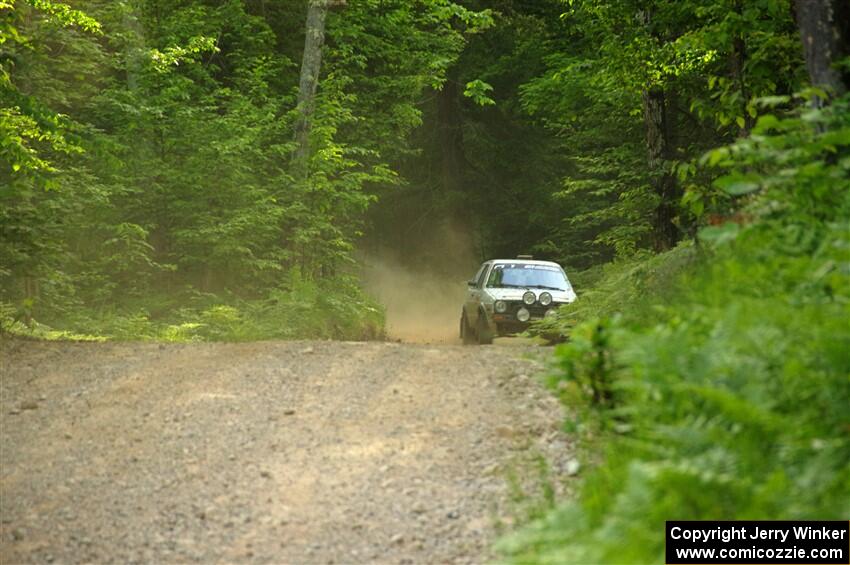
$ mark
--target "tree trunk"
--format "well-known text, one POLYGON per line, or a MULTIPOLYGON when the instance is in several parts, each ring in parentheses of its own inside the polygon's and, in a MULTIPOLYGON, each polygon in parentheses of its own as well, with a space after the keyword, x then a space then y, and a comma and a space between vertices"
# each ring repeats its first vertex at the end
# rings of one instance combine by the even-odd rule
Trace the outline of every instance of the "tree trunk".
MULTIPOLYGON (((642 91, 642 105, 646 136, 647 162, 650 173, 653 190, 658 197, 658 203, 654 212, 652 222, 652 242, 656 251, 663 251, 672 248, 679 240, 679 230, 674 221, 677 215, 680 196, 676 180, 667 167, 667 161, 672 158, 674 144, 672 138, 675 131, 675 116, 667 111, 670 103, 663 87, 650 85, 642 91)), ((637 18, 646 28, 649 34, 658 39, 658 31, 652 29, 652 13, 648 10, 638 11, 637 18)))
POLYGON ((437 96, 437 123, 441 157, 441 181, 442 189, 447 193, 456 192, 460 190, 462 186, 463 166, 465 161, 462 124, 462 118, 460 108, 460 90, 456 81, 456 73, 450 71, 450 75, 437 96))
POLYGON ((744 68, 746 61, 746 45, 744 39, 740 36, 733 39, 733 48, 731 58, 732 73, 738 86, 740 98, 740 111, 744 121, 743 125, 740 125, 739 137, 747 137, 754 124, 754 120, 750 115, 748 111, 749 93, 747 88, 744 68))
POLYGON ((125 61, 126 83, 127 89, 132 92, 136 91, 138 86, 138 77, 141 73, 143 64, 142 55, 144 48, 144 31, 136 15, 132 10, 131 6, 126 6, 122 18, 122 23, 125 29, 129 31, 126 38, 126 44, 124 50, 125 61))
POLYGON ((299 116, 295 126, 295 138, 297 146, 294 157, 294 164, 301 176, 307 177, 310 149, 310 136, 312 116, 315 108, 315 99, 318 85, 325 34, 325 22, 330 0, 309 0, 306 23, 306 31, 299 86, 298 107, 299 116))
POLYGON ((850 2, 846 0, 796 0, 795 4, 807 68, 812 85, 825 89, 831 94, 838 96, 846 92, 850 86, 850 78, 847 71, 843 73, 834 67, 835 63, 850 54, 850 2))
POLYGON ((642 96, 643 114, 646 133, 647 159, 648 167, 652 176, 652 186, 659 199, 653 218, 653 245, 658 252, 669 249, 675 245, 679 238, 679 230, 674 222, 677 215, 679 192, 675 178, 666 168, 666 162, 672 155, 670 136, 672 129, 668 123, 667 102, 664 91, 659 88, 651 88, 643 91, 642 96))
MULTIPOLYGON (((740 110, 745 124, 740 125, 739 137, 747 137, 754 124, 754 119, 750 116, 747 108, 750 96, 747 86, 745 72, 745 67, 747 59, 747 48, 745 39, 743 33, 738 32, 735 36, 732 43, 731 64, 731 71, 736 83, 737 83, 740 97, 740 110)), ((737 15, 742 16, 743 6, 741 0, 736 0, 733 7, 737 15)))

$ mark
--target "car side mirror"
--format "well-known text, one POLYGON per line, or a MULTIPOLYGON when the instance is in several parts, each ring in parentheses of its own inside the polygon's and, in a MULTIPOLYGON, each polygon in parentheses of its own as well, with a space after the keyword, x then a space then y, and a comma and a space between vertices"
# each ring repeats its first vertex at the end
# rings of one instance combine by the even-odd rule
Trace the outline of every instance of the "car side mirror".
POLYGON ((476 287, 477 285, 477 281, 473 280, 468 280, 467 282, 467 286, 470 287, 476 287))

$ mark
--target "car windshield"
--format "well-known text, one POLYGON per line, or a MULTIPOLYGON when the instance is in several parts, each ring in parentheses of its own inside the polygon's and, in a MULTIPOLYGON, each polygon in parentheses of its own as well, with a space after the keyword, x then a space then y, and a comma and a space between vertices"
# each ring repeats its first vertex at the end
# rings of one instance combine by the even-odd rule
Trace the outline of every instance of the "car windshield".
POLYGON ((487 282, 487 287, 502 288, 537 288, 562 291, 570 289, 570 284, 561 270, 554 266, 518 263, 520 264, 495 264, 487 282))

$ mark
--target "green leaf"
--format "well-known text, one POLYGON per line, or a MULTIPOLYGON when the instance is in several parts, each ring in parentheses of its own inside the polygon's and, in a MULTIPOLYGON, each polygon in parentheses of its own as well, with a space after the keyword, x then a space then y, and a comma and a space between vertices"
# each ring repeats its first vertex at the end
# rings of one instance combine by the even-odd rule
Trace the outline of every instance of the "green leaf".
POLYGON ((826 145, 837 146, 846 145, 850 145, 850 128, 844 128, 846 129, 835 130, 825 133, 821 139, 821 142, 826 145))
POLYGON ((779 119, 775 116, 770 114, 767 114, 759 117, 754 128, 754 132, 759 133, 765 132, 771 129, 778 128, 781 123, 779 119))
POLYGON ((786 104, 790 102, 790 97, 786 95, 780 96, 766 96, 757 98, 755 101, 758 106, 769 108, 778 106, 786 104))
POLYGON ((740 231, 740 226, 733 222, 728 222, 718 226, 707 226, 699 230, 698 237, 701 241, 716 245, 721 245, 734 240, 738 235, 740 231))
POLYGON ((495 101, 486 94, 494 89, 490 84, 477 79, 467 83, 464 92, 464 96, 473 100, 477 104, 481 106, 495 105, 495 101))
POLYGON ((714 181, 714 185, 728 194, 738 196, 751 193, 759 190, 760 185, 756 177, 735 173, 720 177, 714 181))
POLYGON ((727 148, 722 147, 710 151, 703 156, 702 162, 707 164, 709 166, 714 166, 718 165, 721 161, 727 157, 729 153, 727 148))

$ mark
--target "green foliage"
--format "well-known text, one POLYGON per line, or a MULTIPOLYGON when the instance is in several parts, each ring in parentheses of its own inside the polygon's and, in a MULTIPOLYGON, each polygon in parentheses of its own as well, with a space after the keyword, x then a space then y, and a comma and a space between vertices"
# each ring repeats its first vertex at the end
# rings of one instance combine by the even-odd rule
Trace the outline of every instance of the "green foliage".
MULTIPOLYGON (((804 67, 790 0, 601 0, 353 2, 329 15, 306 166, 293 171, 295 110, 305 2, 109 0, 0 0, 0 332, 49 339, 251 340, 277 338, 372 339, 383 335, 383 312, 359 287, 353 252, 363 232, 405 254, 425 227, 461 225, 480 253, 489 256, 528 252, 557 259, 572 272, 581 298, 533 330, 572 339, 559 347, 552 385, 572 412, 566 427, 591 446, 606 440, 606 460, 586 476, 579 500, 550 512, 552 488, 527 513, 538 521, 501 544, 508 557, 521 562, 649 562, 661 559, 664 519, 845 518, 850 511, 850 420, 850 333, 850 97, 818 109, 826 93, 804 87, 804 67), (670 208, 682 243, 662 255, 648 252, 662 205, 670 208), (658 190, 660 180, 672 179, 670 194, 658 190)), ((443 249, 425 251, 444 263, 443 249)))
POLYGON ((482 259, 531 251, 539 255, 557 254, 549 244, 561 243, 548 235, 571 211, 551 196, 559 187, 564 158, 564 145, 524 112, 517 94, 522 85, 544 71, 543 60, 550 48, 549 41, 563 32, 558 17, 563 8, 558 0, 528 3, 499 0, 469 4, 480 10, 491 9, 492 24, 467 36, 467 43, 454 64, 448 68, 440 90, 429 92, 420 99, 422 126, 413 133, 413 150, 405 153, 399 167, 406 182, 400 187, 382 188, 377 192, 380 198, 370 213, 368 243, 378 248, 390 240, 399 250, 399 256, 417 266, 434 258, 435 251, 426 242, 432 229, 458 231, 482 259))
POLYGON ((672 296, 679 285, 682 275, 692 268, 698 259, 698 250, 689 242, 684 242, 667 253, 655 255, 646 252, 571 275, 571 279, 579 294, 579 299, 571 304, 562 306, 556 316, 536 322, 530 331, 534 335, 570 337, 575 339, 578 335, 575 328, 579 325, 590 321, 585 330, 593 333, 595 319, 618 318, 633 321, 654 319, 657 313, 644 298, 649 295, 672 296))
MULTIPOLYGON (((792 117, 763 118, 751 138, 741 140, 706 158, 733 176, 744 175, 758 188, 741 202, 746 219, 730 238, 715 238, 702 261, 682 271, 672 294, 663 287, 648 289, 620 307, 624 315, 586 321, 574 330, 575 343, 559 346, 560 371, 554 379, 563 399, 579 408, 576 418, 593 411, 598 417, 572 422, 575 428, 605 433, 605 461, 584 478, 580 497, 501 543, 501 548, 516 562, 564 563, 609 562, 647 562, 663 560, 663 521, 671 519, 842 519, 850 510, 850 418, 846 407, 850 404, 850 261, 850 135, 850 96, 822 110, 802 109, 792 117), (593 409, 594 383, 610 383, 611 401, 593 409)), ((652 259, 655 264, 679 261, 680 249, 652 259)), ((733 185, 720 182, 720 191, 733 185)))
POLYGON ((58 330, 39 323, 25 324, 21 312, 12 305, 0 303, 0 333, 45 339, 158 340, 181 342, 194 341, 247 341, 267 339, 336 339, 360 340, 383 339, 383 309, 361 291, 353 279, 339 279, 321 282, 304 281, 296 270, 287 277, 285 284, 273 289, 262 299, 243 300, 236 297, 194 293, 188 294, 168 312, 162 312, 170 307, 169 301, 157 296, 159 304, 150 296, 141 297, 146 307, 133 308, 71 311, 66 317, 56 319, 56 323, 67 330, 58 330))
POLYGON ((585 268, 610 256, 609 249, 621 257, 628 257, 644 246, 650 229, 648 216, 657 202, 648 189, 648 173, 645 162, 641 121, 631 112, 639 100, 635 94, 622 91, 598 64, 590 61, 584 55, 552 54, 545 60, 551 71, 525 84, 521 92, 524 108, 546 124, 547 128, 558 131, 568 145, 568 175, 562 179, 560 188, 552 196, 569 213, 558 223, 549 236, 563 255, 557 258, 567 265, 585 268))
MULTIPOLYGON (((21 27, 26 6, 16 7, 13 1, 0 3, 0 44, 3 50, 0 60, 0 153, 0 180, 3 186, 0 196, 6 199, 25 195, 31 186, 51 187, 49 178, 56 170, 45 155, 49 152, 65 153, 80 153, 81 147, 67 136, 72 124, 67 118, 47 108, 36 98, 20 90, 12 80, 13 72, 21 57, 33 50, 32 39, 21 27)), ((43 0, 30 1, 37 11, 33 15, 62 27, 77 26, 89 32, 100 32, 99 23, 81 12, 70 9, 67 5, 43 0)))
MULTIPOLYGON (((102 31, 100 23, 83 12, 72 8, 67 4, 50 0, 23 0, 34 8, 48 16, 49 20, 57 23, 62 26, 76 26, 85 31, 93 33, 99 33, 102 31)), ((9 9, 14 9, 14 0, 9 3, 9 9)))
POLYGON ((478 79, 466 83, 464 94, 465 96, 471 99, 480 106, 494 105, 495 101, 488 95, 488 92, 492 91, 493 87, 489 84, 478 79))
MULTIPOLYGON (((578 270, 615 257, 626 258, 647 248, 653 240, 653 214, 662 202, 652 185, 662 175, 689 167, 691 184, 704 186, 712 177, 691 163, 708 149, 747 133, 762 110, 757 101, 762 96, 793 92, 801 87, 802 70, 799 41, 788 0, 687 2, 612 0, 573 0, 561 16, 561 37, 548 39, 543 71, 521 86, 519 98, 526 112, 543 124, 550 133, 563 141, 562 188, 551 193, 563 213, 561 221, 552 223, 537 249, 578 270), (662 165, 651 167, 647 159, 647 128, 641 96, 651 91, 663 94, 666 144, 662 165)), ((664 203, 679 211, 676 219, 681 235, 690 235, 694 205, 680 210, 676 200, 664 203)))
POLYGON ((720 173, 710 187, 692 186, 689 202, 693 204, 708 202, 706 209, 728 209, 746 196, 755 193, 770 193, 773 197, 767 201, 759 200, 757 205, 746 206, 745 213, 752 219, 768 218, 793 210, 796 221, 807 221, 817 225, 843 204, 841 191, 831 191, 831 186, 850 187, 846 177, 850 163, 846 149, 850 142, 850 121, 847 117, 849 112, 846 100, 839 100, 825 110, 807 110, 786 116, 766 114, 758 119, 750 136, 730 146, 716 149, 706 154, 701 161, 720 173), (765 171, 782 170, 782 174, 766 175, 765 171))
POLYGON ((444 83, 446 70, 463 47, 467 37, 492 25, 489 10, 474 11, 444 0, 416 5, 357 2, 330 16, 306 180, 291 172, 295 96, 304 32, 303 1, 267 3, 137 0, 122 2, 87 0, 70 5, 46 0, 1 3, 0 32, 0 300, 24 314, 30 326, 39 323, 118 338, 233 339, 268 337, 351 337, 380 334, 376 308, 351 285, 357 272, 351 257, 376 185, 393 186, 401 182, 393 160, 406 151, 410 131, 420 123, 417 101, 426 87, 444 83), (239 313, 209 310, 218 304, 239 313))

